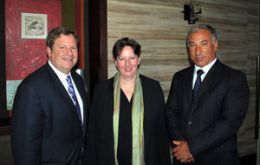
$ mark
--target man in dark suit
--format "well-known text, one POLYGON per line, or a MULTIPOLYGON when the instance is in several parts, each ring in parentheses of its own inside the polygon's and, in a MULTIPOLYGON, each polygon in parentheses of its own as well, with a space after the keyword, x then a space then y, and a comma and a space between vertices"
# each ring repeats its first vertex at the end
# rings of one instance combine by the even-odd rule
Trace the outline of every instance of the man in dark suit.
POLYGON ((24 79, 18 88, 14 101, 12 122, 11 127, 11 140, 13 156, 15 165, 81 165, 85 148, 85 137, 87 122, 88 104, 87 100, 86 87, 82 78, 72 69, 78 61, 78 40, 75 32, 62 26, 52 29, 49 33, 46 40, 47 45, 48 63, 44 65, 24 79))
POLYGON ((173 147, 172 151, 174 158, 174 164, 211 165, 235 165, 239 164, 239 159, 237 145, 237 133, 246 115, 249 102, 249 90, 246 77, 242 72, 231 68, 225 65, 218 60, 216 56, 218 45, 217 33, 213 27, 209 25, 199 25, 191 28, 187 36, 187 47, 190 59, 195 64, 178 72, 174 75, 167 103, 166 112, 169 134, 173 147))

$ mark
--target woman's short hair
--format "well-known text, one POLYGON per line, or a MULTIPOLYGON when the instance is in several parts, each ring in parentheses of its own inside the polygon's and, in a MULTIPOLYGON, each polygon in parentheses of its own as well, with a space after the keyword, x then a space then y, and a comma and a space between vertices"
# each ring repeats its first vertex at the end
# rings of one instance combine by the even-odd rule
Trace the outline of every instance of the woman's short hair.
POLYGON ((133 50, 135 55, 138 55, 136 56, 140 57, 141 51, 141 46, 136 40, 128 38, 129 37, 126 37, 122 38, 116 41, 113 47, 112 53, 115 60, 118 56, 119 56, 122 50, 125 46, 129 46, 132 47, 133 50))

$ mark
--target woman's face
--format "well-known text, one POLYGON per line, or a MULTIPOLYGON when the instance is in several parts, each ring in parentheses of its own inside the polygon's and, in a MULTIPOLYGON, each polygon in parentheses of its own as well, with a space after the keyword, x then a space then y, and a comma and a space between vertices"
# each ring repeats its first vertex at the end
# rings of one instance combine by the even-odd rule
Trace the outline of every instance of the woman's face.
POLYGON ((122 78, 126 79, 130 79, 135 78, 135 75, 138 68, 138 66, 140 62, 140 58, 135 54, 132 47, 130 46, 125 46, 115 60, 115 64, 122 77, 122 78))

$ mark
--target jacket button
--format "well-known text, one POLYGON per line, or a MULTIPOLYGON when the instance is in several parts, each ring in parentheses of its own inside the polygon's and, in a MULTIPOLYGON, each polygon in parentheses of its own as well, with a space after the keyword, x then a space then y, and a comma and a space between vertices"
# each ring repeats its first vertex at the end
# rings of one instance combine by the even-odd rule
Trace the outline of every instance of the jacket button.
POLYGON ((189 120, 188 125, 191 125, 192 123, 192 121, 190 121, 189 120))

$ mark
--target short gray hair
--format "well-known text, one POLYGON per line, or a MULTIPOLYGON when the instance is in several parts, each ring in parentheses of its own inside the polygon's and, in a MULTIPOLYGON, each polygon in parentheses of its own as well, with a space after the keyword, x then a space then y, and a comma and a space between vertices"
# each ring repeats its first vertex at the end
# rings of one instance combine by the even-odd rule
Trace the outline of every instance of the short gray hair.
POLYGON ((187 46, 188 46, 189 38, 191 34, 200 30, 206 30, 210 32, 211 36, 212 42, 215 41, 219 40, 218 39, 216 30, 211 25, 207 24, 201 24, 191 27, 187 34, 186 41, 187 46))

